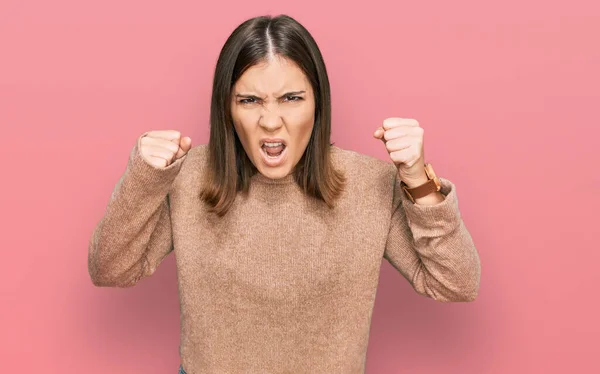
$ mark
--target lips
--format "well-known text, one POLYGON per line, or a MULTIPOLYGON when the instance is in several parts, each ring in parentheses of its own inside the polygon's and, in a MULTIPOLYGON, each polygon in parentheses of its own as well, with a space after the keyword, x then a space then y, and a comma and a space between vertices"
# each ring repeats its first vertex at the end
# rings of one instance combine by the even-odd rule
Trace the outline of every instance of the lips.
POLYGON ((286 159, 287 150, 287 146, 286 142, 282 139, 274 139, 271 138, 267 139, 261 139, 260 144, 261 153, 264 165, 268 167, 278 167, 284 164, 286 159))
POLYGON ((286 142, 281 139, 265 139, 261 141, 261 147, 268 157, 278 157, 283 152, 286 147, 286 142))

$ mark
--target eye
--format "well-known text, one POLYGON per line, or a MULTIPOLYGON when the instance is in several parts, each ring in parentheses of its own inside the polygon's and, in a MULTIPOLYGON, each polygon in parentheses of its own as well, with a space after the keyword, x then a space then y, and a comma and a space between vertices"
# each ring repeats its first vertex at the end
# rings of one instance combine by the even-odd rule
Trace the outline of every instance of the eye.
POLYGON ((286 101, 298 101, 303 100, 303 98, 299 96, 286 96, 286 101))
POLYGON ((254 98, 245 98, 238 101, 243 104, 248 104, 255 103, 256 101, 256 99, 254 98))

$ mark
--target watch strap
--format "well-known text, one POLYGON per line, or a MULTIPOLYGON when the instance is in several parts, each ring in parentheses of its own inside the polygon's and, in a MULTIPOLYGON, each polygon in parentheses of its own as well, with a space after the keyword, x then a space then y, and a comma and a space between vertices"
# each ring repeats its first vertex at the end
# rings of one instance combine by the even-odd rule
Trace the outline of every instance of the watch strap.
POLYGON ((402 189, 404 190, 408 198, 414 203, 416 199, 424 197, 430 194, 441 190, 441 186, 440 182, 432 168, 430 164, 425 165, 427 175, 429 179, 428 181, 416 187, 410 188, 403 182, 401 182, 402 189))
POLYGON ((431 179, 421 185, 413 188, 408 188, 408 186, 402 182, 403 189, 414 199, 421 198, 430 194, 438 191, 439 190, 437 185, 433 179, 431 179))

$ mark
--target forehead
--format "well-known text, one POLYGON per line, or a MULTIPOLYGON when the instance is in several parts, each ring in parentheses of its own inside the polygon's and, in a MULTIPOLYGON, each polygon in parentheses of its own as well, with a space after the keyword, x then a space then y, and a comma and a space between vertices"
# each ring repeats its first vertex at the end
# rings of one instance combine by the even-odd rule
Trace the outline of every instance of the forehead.
POLYGON ((235 84, 234 88, 237 93, 245 93, 250 92, 265 96, 268 95, 280 95, 289 91, 310 90, 310 84, 306 76, 296 63, 288 59, 279 56, 275 56, 265 61, 251 67, 245 71, 235 84))

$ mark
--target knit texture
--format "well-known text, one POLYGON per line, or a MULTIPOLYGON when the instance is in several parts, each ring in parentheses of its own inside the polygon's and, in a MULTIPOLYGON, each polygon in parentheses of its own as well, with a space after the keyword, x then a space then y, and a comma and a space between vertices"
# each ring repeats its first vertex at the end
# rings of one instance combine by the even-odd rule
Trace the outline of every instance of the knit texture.
POLYGON ((94 228, 89 247, 89 272, 96 286, 129 287, 151 275, 170 252, 175 252, 181 315, 180 361, 188 374, 223 373, 364 373, 369 330, 381 265, 383 257, 406 278, 417 293, 442 302, 472 301, 478 293, 480 278, 479 254, 461 218, 454 183, 442 178, 443 202, 430 206, 414 204, 402 192, 396 168, 392 163, 332 146, 332 159, 336 168, 345 173, 347 184, 334 209, 315 199, 306 196, 291 175, 278 180, 271 180, 259 174, 252 177, 249 194, 239 193, 230 211, 222 219, 208 212, 199 195, 203 177, 206 173, 207 145, 194 146, 187 154, 164 169, 157 168, 144 161, 139 151, 141 136, 132 149, 126 169, 114 189, 104 215, 94 228))

